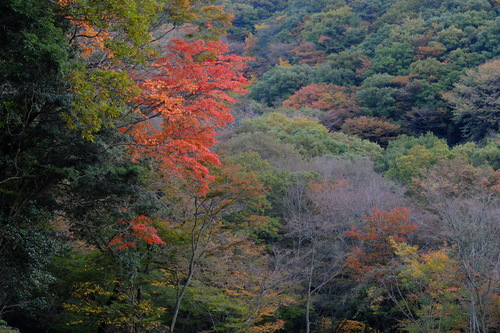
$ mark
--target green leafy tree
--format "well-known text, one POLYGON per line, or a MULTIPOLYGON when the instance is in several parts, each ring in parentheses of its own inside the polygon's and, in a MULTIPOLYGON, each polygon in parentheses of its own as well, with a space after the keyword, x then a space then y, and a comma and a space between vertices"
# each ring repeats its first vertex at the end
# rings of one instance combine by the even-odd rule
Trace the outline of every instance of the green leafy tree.
POLYGON ((412 62, 409 68, 409 75, 415 77, 425 79, 430 81, 435 80, 439 77, 442 71, 443 64, 434 58, 429 58, 413 62, 412 62))
POLYGON ((458 156, 463 158, 470 164, 474 166, 485 166, 487 165, 496 170, 500 168, 500 153, 499 136, 497 136, 485 141, 478 144, 471 142, 466 143, 462 145, 458 145, 453 148, 452 152, 458 156))
POLYGON ((408 43, 394 42, 386 46, 381 46, 375 49, 375 56, 373 60, 373 71, 377 73, 386 73, 394 75, 406 75, 408 72, 408 66, 412 63, 414 55, 414 47, 408 43))
POLYGON ((383 157, 377 160, 377 169, 386 171, 391 163, 393 163, 395 159, 401 156, 408 154, 408 151, 418 144, 428 150, 433 150, 435 146, 443 148, 446 146, 446 142, 433 134, 429 132, 424 134, 417 137, 410 136, 403 134, 399 136, 396 140, 390 142, 384 153, 383 157))
POLYGON ((455 121, 460 123, 465 136, 474 140, 479 140, 491 133, 497 133, 500 129, 500 91, 499 87, 500 79, 500 62, 498 59, 487 62, 475 69, 468 70, 466 73, 450 92, 445 93, 444 97, 453 108, 454 116, 455 121))
POLYGON ((367 87, 361 90, 356 93, 356 99, 358 103, 362 109, 363 113, 367 115, 372 116, 395 118, 397 113, 396 100, 394 96, 397 91, 397 88, 387 87, 367 87))
POLYGON ((64 148, 73 149, 79 139, 71 137, 57 113, 61 110, 67 110, 69 106, 63 75, 69 64, 69 48, 63 32, 66 28, 64 21, 56 11, 57 5, 44 1, 4 1, 0 6, 0 41, 0 83, 2 87, 0 95, 0 224, 1 228, 0 237, 0 274, 2 278, 0 284, 0 315, 22 329, 29 330, 34 321, 26 319, 32 314, 34 319, 49 306, 46 288, 52 277, 47 271, 47 264, 59 249, 59 244, 47 224, 57 203, 51 189, 72 172, 71 154, 64 148), (4 312, 9 313, 9 318, 4 316, 4 312))
POLYGON ((313 15, 305 21, 301 34, 307 40, 315 43, 328 52, 333 53, 339 52, 349 48, 352 44, 359 43, 365 36, 366 32, 366 28, 362 28, 358 27, 359 21, 350 7, 346 6, 340 8, 319 13, 313 15), (358 24, 355 23, 357 18, 358 24))
POLYGON ((500 53, 499 45, 500 43, 498 33, 494 33, 500 28, 500 19, 497 17, 493 22, 485 26, 485 28, 478 32, 477 37, 477 42, 472 45, 472 49, 477 52, 488 52, 491 58, 497 57, 500 53))
POLYGON ((258 101, 265 103, 270 106, 273 105, 280 105, 282 101, 286 99, 299 89, 311 83, 313 79, 315 71, 313 67, 306 65, 297 65, 291 67, 277 66, 264 74, 263 78, 256 83, 251 89, 249 96, 250 97, 258 101))
POLYGON ((349 5, 363 20, 367 21, 372 22, 383 15, 395 1, 393 0, 386 1, 380 0, 354 0, 349 3, 349 5))
POLYGON ((409 185, 411 184, 413 178, 417 178, 425 174, 425 173, 431 166, 435 164, 441 159, 451 158, 452 154, 446 144, 440 144, 428 149, 420 145, 413 146, 407 153, 396 158, 390 165, 385 175, 392 179, 400 181, 409 185))
POLYGON ((378 145, 347 136, 341 133, 329 133, 327 128, 315 121, 305 117, 289 118, 282 114, 278 113, 271 113, 258 118, 246 120, 238 130, 238 133, 233 140, 238 140, 239 136, 244 135, 248 137, 249 133, 259 133, 257 137, 263 133, 271 136, 285 144, 292 145, 304 158, 308 159, 325 155, 346 155, 357 154, 367 156, 379 155, 380 149, 378 145))

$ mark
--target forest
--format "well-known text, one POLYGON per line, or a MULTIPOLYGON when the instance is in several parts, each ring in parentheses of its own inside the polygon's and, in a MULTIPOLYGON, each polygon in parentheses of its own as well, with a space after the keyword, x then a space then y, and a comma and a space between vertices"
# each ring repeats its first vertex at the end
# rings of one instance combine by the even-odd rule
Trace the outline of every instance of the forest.
POLYGON ((15 333, 146 333, 224 333, 500 333, 500 0, 0 0, 0 332, 15 333))

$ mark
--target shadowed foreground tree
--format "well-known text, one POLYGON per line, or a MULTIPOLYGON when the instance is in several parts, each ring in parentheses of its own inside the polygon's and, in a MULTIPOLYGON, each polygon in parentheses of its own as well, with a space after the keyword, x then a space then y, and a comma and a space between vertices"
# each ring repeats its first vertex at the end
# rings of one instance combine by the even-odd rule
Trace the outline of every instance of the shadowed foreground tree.
MULTIPOLYGON (((231 121, 227 104, 233 101, 228 92, 237 92, 248 81, 241 75, 244 59, 223 54, 227 50, 218 42, 172 42, 167 54, 150 68, 145 61, 158 56, 148 44, 152 41, 151 30, 156 15, 163 9, 162 22, 175 27, 198 16, 196 10, 213 17, 219 11, 203 1, 185 1, 172 3, 166 8, 157 0, 139 1, 27 1, 7 0, 0 5, 1 26, 0 67, 0 222, 0 249, 2 253, 0 261, 0 315, 26 331, 50 330, 52 315, 60 309, 63 296, 46 291, 66 276, 49 264, 56 256, 67 257, 75 245, 89 250, 70 258, 77 260, 96 252, 113 259, 111 284, 103 284, 107 298, 103 303, 134 313, 142 302, 132 297, 123 302, 117 297, 122 291, 141 296, 142 285, 137 279, 148 265, 144 263, 154 245, 162 242, 153 235, 154 226, 164 211, 157 205, 160 194, 148 190, 153 171, 179 175, 205 184, 210 179, 207 166, 220 163, 218 157, 208 149, 214 143, 215 129, 231 121), (154 127, 141 131, 151 119, 160 116, 165 120, 160 129, 154 127), (131 239, 138 238, 145 244, 133 252, 131 239), (154 84, 161 85, 165 93, 156 100, 154 84), (142 77, 131 73, 140 63, 143 68, 142 77), (162 102, 170 107, 160 110, 162 102), (138 222, 143 218, 152 223, 138 222)), ((102 331, 112 327, 99 319, 96 325, 102 331)), ((139 329, 139 324, 129 323, 128 328, 139 329)))

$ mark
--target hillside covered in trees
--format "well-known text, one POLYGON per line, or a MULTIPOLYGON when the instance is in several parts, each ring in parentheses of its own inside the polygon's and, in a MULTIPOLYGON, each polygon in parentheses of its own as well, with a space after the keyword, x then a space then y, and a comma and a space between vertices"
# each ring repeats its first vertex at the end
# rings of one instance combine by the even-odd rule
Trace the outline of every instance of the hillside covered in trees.
POLYGON ((0 326, 1 332, 124 332, 209 332, 372 333, 387 332, 432 333, 494 333, 500 330, 500 6, 499 0, 168 0, 2 0, 0 6, 0 326))

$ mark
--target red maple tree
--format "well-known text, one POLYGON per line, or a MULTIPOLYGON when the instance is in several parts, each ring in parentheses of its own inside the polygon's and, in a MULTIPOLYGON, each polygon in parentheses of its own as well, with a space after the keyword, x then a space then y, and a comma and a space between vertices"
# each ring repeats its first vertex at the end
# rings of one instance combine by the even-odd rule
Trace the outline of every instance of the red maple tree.
POLYGON ((142 90, 141 96, 136 100, 138 117, 133 123, 122 126, 121 130, 132 137, 131 149, 135 158, 151 157, 160 167, 158 172, 189 178, 201 182, 205 191, 210 179, 208 164, 219 165, 218 156, 209 149, 216 141, 216 129, 229 123, 232 119, 228 105, 236 101, 230 94, 247 92, 242 87, 250 82, 242 75, 248 58, 232 55, 227 55, 228 49, 226 45, 216 41, 201 41, 187 42, 183 40, 173 40, 167 54, 153 63, 149 72, 135 74, 139 86, 142 90))
POLYGON ((126 227, 126 228, 117 235, 109 242, 109 246, 117 246, 118 250, 123 250, 129 247, 137 247, 137 242, 141 240, 150 245, 157 244, 166 245, 157 234, 157 229, 151 226, 152 222, 150 218, 138 214, 135 219, 129 222, 119 218, 118 222, 126 227))

